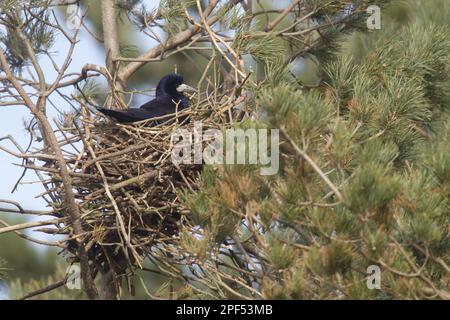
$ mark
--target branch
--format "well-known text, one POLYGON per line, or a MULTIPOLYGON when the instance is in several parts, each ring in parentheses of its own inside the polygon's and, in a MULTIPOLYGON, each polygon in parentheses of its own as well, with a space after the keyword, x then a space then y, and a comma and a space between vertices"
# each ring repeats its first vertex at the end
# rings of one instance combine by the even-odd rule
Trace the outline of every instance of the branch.
POLYGON ((80 214, 73 190, 72 179, 68 171, 66 162, 54 132, 49 121, 42 109, 36 106, 14 76, 7 61, 4 51, 0 47, 0 64, 8 80, 14 87, 17 91, 39 123, 46 143, 52 148, 55 155, 63 182, 65 202, 67 207, 67 210, 72 222, 75 235, 80 236, 76 239, 78 247, 78 252, 80 260, 80 266, 82 275, 86 288, 86 293, 90 299, 96 299, 98 295, 95 285, 93 281, 88 259, 85 249, 80 238, 84 233, 80 220, 80 214))
MULTIPOLYGON (((163 44, 159 44, 137 58, 139 61, 132 62, 122 69, 119 74, 119 79, 124 83, 140 68, 145 64, 145 60, 151 59, 155 58, 161 54, 165 51, 172 49, 190 40, 196 34, 201 31, 201 26, 195 25, 190 28, 179 33, 172 38, 168 40, 163 44)), ((206 17, 210 15, 218 1, 211 1, 208 7, 204 10, 203 16, 206 17)), ((220 18, 216 15, 215 15, 207 20, 207 25, 213 25, 220 18)), ((234 6, 243 0, 231 0, 227 5, 227 10, 231 9, 234 6)))
POLYGON ((24 223, 10 226, 5 222, 1 220, 0 219, 0 224, 7 225, 7 227, 0 228, 0 234, 9 232, 14 231, 32 228, 37 226, 52 225, 56 224, 63 221, 63 220, 67 218, 57 218, 59 219, 54 219, 50 220, 33 222, 24 223))
POLYGON ((288 6, 286 8, 283 12, 279 15, 270 23, 269 24, 265 30, 266 32, 271 30, 277 26, 291 11, 301 0, 296 0, 288 6))
POLYGON ((110 74, 114 75, 115 71, 114 60, 115 58, 119 57, 120 53, 119 48, 119 44, 116 20, 115 0, 101 0, 102 19, 103 35, 104 43, 106 54, 106 65, 110 74))
POLYGON ((330 188, 340 201, 343 202, 343 197, 342 195, 337 188, 329 179, 316 163, 302 150, 298 146, 295 142, 288 134, 284 128, 282 127, 280 130, 292 146, 297 154, 300 156, 310 164, 313 168, 330 188))
POLYGON ((38 295, 51 291, 60 287, 66 284, 67 280, 68 280, 68 276, 67 275, 64 279, 52 284, 45 287, 32 292, 27 294, 17 300, 25 300, 38 295))
POLYGON ((51 211, 31 210, 27 210, 22 207, 18 202, 12 200, 4 199, 0 199, 0 203, 6 203, 15 206, 17 209, 6 208, 0 207, 0 212, 8 212, 25 214, 42 215, 51 215, 55 213, 55 211, 51 211))

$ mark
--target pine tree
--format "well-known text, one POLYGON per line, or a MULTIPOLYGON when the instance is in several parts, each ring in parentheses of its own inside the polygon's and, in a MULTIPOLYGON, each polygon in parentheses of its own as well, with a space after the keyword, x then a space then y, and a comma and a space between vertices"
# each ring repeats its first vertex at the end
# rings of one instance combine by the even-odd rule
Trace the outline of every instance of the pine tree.
POLYGON ((258 87, 248 88, 256 98, 254 108, 261 108, 268 116, 248 125, 280 129, 282 158, 279 172, 276 176, 260 177, 257 167, 232 165, 204 170, 198 192, 186 195, 186 202, 204 231, 204 237, 192 245, 192 237, 185 236, 186 248, 198 256, 220 261, 217 269, 225 274, 221 277, 210 273, 210 282, 217 283, 234 298, 243 296, 276 299, 449 299, 449 209, 450 157, 449 153, 450 59, 449 4, 444 1, 410 1, 408 5, 395 3, 385 10, 382 30, 369 32, 363 30, 338 37, 317 53, 323 78, 318 87, 308 88, 299 83, 279 65, 267 66, 274 70, 258 87), (378 289, 373 277, 378 269, 382 273, 378 289), (431 18, 438 10, 440 19, 431 18), (241 280, 233 281, 231 275, 241 280))
MULTIPOLYGON (((382 29, 369 31, 366 24, 368 0, 308 0, 287 2, 285 8, 274 8, 264 1, 163 1, 151 12, 142 1, 103 0, 90 3, 99 10, 89 10, 90 34, 105 50, 105 67, 88 64, 77 74, 66 72, 73 50, 67 51, 67 62, 56 68, 56 83, 47 84, 38 59, 50 56, 56 33, 62 33, 72 50, 77 44, 77 32, 69 33, 50 12, 53 5, 49 0, 34 1, 28 6, 17 0, 0 2, 0 106, 27 106, 34 121, 27 127, 32 143, 25 151, 10 137, 0 138, 12 142, 18 149, 17 153, 1 148, 21 159, 25 168, 46 174, 38 176, 46 191, 41 196, 48 202, 51 228, 25 223, 0 228, 0 234, 13 231, 27 240, 44 244, 20 231, 38 226, 41 232, 67 235, 67 240, 46 244, 63 247, 69 264, 80 264, 84 292, 46 291, 65 285, 65 268, 60 265, 56 276, 44 281, 13 281, 12 291, 18 296, 53 298, 62 292, 64 297, 119 298, 123 291, 133 294, 138 277, 147 296, 176 298, 331 299, 449 299, 450 239, 449 235, 450 145, 450 33, 449 28, 450 8, 447 0, 376 1, 382 7, 382 29), (128 87, 155 78, 156 71, 172 72, 178 62, 191 80, 198 81, 199 97, 192 97, 193 120, 205 120, 212 129, 255 129, 280 130, 279 171, 274 175, 260 175, 261 165, 208 165, 185 171, 172 164, 164 172, 168 153, 157 154, 161 145, 147 145, 165 134, 164 129, 114 125, 114 136, 91 116, 92 106, 105 104, 112 108, 124 108, 140 90, 128 87), (74 113, 63 112, 59 121, 51 122, 46 110, 53 94, 62 96, 74 113), (131 26, 158 44, 144 52, 130 41, 131 26), (152 284, 164 282, 158 290, 148 290, 141 274, 146 271, 156 271, 162 278, 151 278, 152 284), (104 77, 109 85, 102 94, 93 76, 104 77), (151 153, 139 158, 140 151, 154 148, 156 157, 151 153), (140 174, 153 165, 157 175, 140 174), (60 91, 74 85, 75 91, 70 96, 60 91)), ((18 208, 0 208, 17 214, 43 215, 10 201, 1 201, 18 208)))

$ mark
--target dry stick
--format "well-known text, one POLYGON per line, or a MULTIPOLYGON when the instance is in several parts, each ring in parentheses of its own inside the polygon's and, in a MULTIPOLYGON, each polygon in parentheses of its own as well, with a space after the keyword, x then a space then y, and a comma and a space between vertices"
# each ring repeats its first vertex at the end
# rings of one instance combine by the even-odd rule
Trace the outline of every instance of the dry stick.
POLYGON ((40 159, 51 160, 55 160, 55 156, 50 155, 46 154, 37 153, 33 154, 20 154, 8 149, 1 146, 0 145, 0 150, 1 150, 17 158, 27 159, 30 158, 40 159))
POLYGON ((16 206, 18 210, 22 213, 26 212, 25 211, 21 205, 17 202, 12 200, 4 199, 0 199, 1 204, 2 203, 5 203, 10 204, 16 206))
MULTIPOLYGON (((46 93, 46 84, 44 75, 43 71, 38 62, 37 59, 36 55, 27 37, 23 34, 22 30, 18 27, 17 26, 16 30, 19 37, 24 44, 29 54, 29 57, 34 67, 39 79, 39 90, 40 90, 37 108, 41 108, 41 111, 44 111, 45 105, 43 102, 44 99, 42 99, 46 93)), ((24 101, 28 104, 26 100, 22 97, 24 101)))
MULTIPOLYGON (((221 273, 218 275, 222 277, 220 278, 224 278, 230 282, 232 282, 236 283, 241 286, 245 288, 253 294, 251 295, 259 296, 260 298, 264 298, 264 296, 258 291, 245 283, 238 278, 240 277, 233 277, 226 273, 221 273)), ((253 300, 254 298, 249 297, 245 296, 241 296, 246 300, 253 300)), ((221 280, 220 281, 223 285, 225 282, 221 280)), ((213 272, 214 272, 214 270, 210 270, 213 272)))
POLYGON ((48 211, 30 210, 16 210, 8 208, 0 207, 0 212, 5 213, 17 213, 24 214, 37 215, 44 216, 49 215, 53 215, 57 212, 53 211, 48 211))
MULTIPOLYGON (((245 73, 244 73, 230 60, 226 54, 220 47, 216 40, 218 40, 227 47, 228 50, 234 55, 237 62, 238 62, 238 57, 236 53, 219 37, 212 31, 201 10, 201 5, 199 0, 196 1, 198 12, 201 17, 203 25, 210 36, 210 38, 216 48, 224 58, 236 72, 244 78, 246 77, 245 73)), ((237 82, 237 78, 236 76, 236 80, 237 82)))
MULTIPOLYGON (((217 274, 217 279, 216 277, 215 282, 219 285, 220 285, 232 294, 244 300, 252 300, 252 298, 246 296, 238 292, 225 283, 222 279, 222 276, 228 280, 234 281, 240 283, 240 284, 248 289, 253 292, 255 289, 250 290, 248 286, 246 284, 242 283, 235 278, 227 277, 224 273, 222 274, 217 274)), ((260 293, 257 294, 261 296, 262 297, 260 293)), ((212 272, 210 275, 213 276, 212 272)))
MULTIPOLYGON (((111 191, 114 191, 125 187, 132 184, 144 182, 149 179, 153 179, 158 177, 160 174, 164 174, 165 170, 163 169, 160 171, 157 170, 148 172, 132 178, 122 181, 112 185, 108 185, 108 189, 111 191)), ((106 191, 105 187, 101 189, 97 190, 90 195, 91 196, 86 197, 86 199, 91 199, 106 192, 106 191)))
POLYGON ((17 210, 6 208, 0 208, 0 212, 11 212, 25 214, 45 215, 50 215, 56 213, 54 210, 50 211, 30 210, 26 210, 17 202, 12 200, 4 199, 0 199, 0 203, 5 203, 13 205, 17 208, 17 210))
MULTIPOLYGON (((6 227, 0 228, 0 234, 18 230, 28 229, 33 227, 47 225, 52 225, 56 224, 65 220, 67 218, 59 218, 55 219, 43 221, 40 221, 24 223, 6 227)), ((0 219, 0 223, 7 225, 6 223, 1 220, 0 219)))
POLYGON ((54 242, 46 241, 38 239, 33 238, 25 234, 18 231, 14 231, 18 236, 28 241, 33 242, 40 245, 50 246, 57 247, 63 249, 67 249, 67 246, 63 244, 66 241, 60 241, 54 242))
POLYGON ((127 154, 133 152, 152 146, 152 142, 148 142, 150 143, 146 143, 135 145, 134 145, 125 149, 111 153, 109 153, 99 156, 97 156, 96 160, 91 160, 87 161, 85 165, 82 167, 86 168, 90 166, 96 162, 109 159, 112 158, 116 158, 121 155, 127 154))
MULTIPOLYGON (((0 48, 0 64, 7 78, 12 84, 27 105, 27 106, 39 122, 43 131, 43 135, 49 146, 53 149, 60 171, 61 176, 63 180, 64 196, 66 204, 71 220, 75 234, 80 235, 84 233, 82 225, 79 219, 80 217, 79 209, 73 192, 72 179, 68 172, 67 165, 56 137, 50 124, 45 114, 33 102, 17 80, 13 75, 2 48, 0 48)), ((78 251, 82 276, 86 287, 86 293, 90 299, 95 299, 98 297, 97 290, 93 281, 88 259, 81 240, 77 238, 78 251)))
POLYGON ((82 25, 87 32, 96 40, 101 43, 104 43, 104 41, 102 37, 94 33, 94 31, 90 30, 86 24, 85 23, 83 19, 82 18, 81 23, 82 25))
POLYGON ((301 0, 296 0, 292 3, 279 15, 270 23, 269 24, 265 30, 265 31, 269 31, 271 30, 279 24, 291 11, 301 0))
POLYGON ((52 284, 45 287, 32 292, 27 294, 17 300, 25 300, 38 295, 51 291, 60 287, 66 284, 66 283, 68 279, 67 275, 64 279, 52 284))
MULTIPOLYGON (((31 146, 32 140, 32 135, 30 138, 30 142, 28 147, 27 150, 23 150, 16 140, 10 135, 8 135, 5 137, 0 138, 0 141, 7 139, 13 143, 17 149, 22 153, 20 154, 25 154, 31 146)), ((15 191, 21 180, 25 175, 27 169, 25 168, 23 171, 21 176, 17 181, 11 192, 12 193, 15 191)), ((41 181, 43 181, 39 173, 40 172, 35 171, 36 175, 38 176, 41 181)), ((43 183, 42 183, 45 189, 48 190, 47 184, 43 183)), ((25 164, 26 162, 27 161, 22 161, 22 164, 25 164)), ((44 200, 48 203, 47 199, 44 198, 44 200)))
POLYGON ((77 29, 72 38, 69 38, 70 43, 70 47, 67 54, 64 62, 60 70, 57 70, 58 74, 53 84, 49 89, 47 94, 49 95, 55 90, 60 87, 61 81, 72 60, 72 56, 75 49, 75 46, 77 42, 76 40, 79 32, 79 29, 77 29))
MULTIPOLYGON (((211 86, 215 86, 214 85, 209 78, 207 74, 210 68, 211 67, 215 60, 215 56, 214 54, 210 57, 206 55, 206 58, 209 59, 206 67, 205 67, 201 77, 198 83, 198 90, 196 91, 200 92, 201 85, 205 79, 211 86)), ((196 51, 200 56, 205 57, 201 52, 202 51, 196 51)), ((198 99, 198 104, 200 103, 200 99, 198 99)))
MULTIPOLYGON (((60 243, 65 242, 65 240, 61 241, 53 242, 46 241, 33 238, 17 230, 10 230, 5 232, 11 232, 11 231, 15 233, 20 237, 26 240, 42 245, 51 246, 56 246, 64 249, 68 248, 64 245, 60 243)), ((8 227, 11 227, 8 223, 0 219, 0 224, 2 224, 8 227)), ((28 229, 28 227, 26 228, 22 228, 24 229, 28 229)), ((12 226, 15 227, 17 226, 12 226)), ((34 230, 37 231, 39 230, 34 230)))
POLYGON ((265 276, 264 275, 262 269, 257 267, 254 262, 254 259, 251 258, 248 253, 245 249, 242 244, 235 236, 231 236, 232 239, 238 247, 242 254, 244 255, 248 262, 253 268, 256 273, 261 277, 265 276))
POLYGON ((421 279, 430 286, 430 287, 434 292, 437 295, 442 299, 445 300, 449 300, 450 298, 450 294, 444 291, 437 289, 433 283, 428 277, 424 275, 425 267, 428 261, 429 255, 428 249, 427 248, 425 260, 420 268, 418 269, 414 261, 410 258, 408 254, 405 250, 396 240, 393 236, 390 236, 390 238, 396 245, 402 254, 405 258, 407 262, 410 266, 421 279))
POLYGON ((282 35, 286 33, 289 30, 305 20, 309 18, 315 14, 316 14, 319 9, 314 9, 307 14, 302 17, 297 19, 294 24, 284 29, 277 32, 275 33, 278 35, 282 35))
MULTIPOLYGON (((172 38, 167 41, 163 44, 160 44, 154 47, 136 59, 147 59, 154 58, 158 56, 164 51, 170 50, 184 43, 190 39, 202 29, 196 25, 192 27, 179 33, 172 38)), ((131 62, 125 67, 121 70, 118 77, 124 82, 136 72, 140 68, 146 63, 138 60, 134 62, 131 62)), ((203 14, 205 17, 209 16, 212 11, 219 1, 215 0, 210 2, 208 6, 205 10, 203 14)), ((232 0, 227 3, 227 9, 230 9, 234 6, 243 0, 232 0)), ((211 25, 218 21, 219 17, 215 15, 206 21, 210 25, 211 25)))
POLYGON ((74 142, 71 141, 65 132, 65 130, 61 125, 56 119, 53 119, 54 124, 56 125, 64 138, 67 144, 65 145, 70 145, 74 150, 76 152, 79 154, 80 154, 80 152, 76 146, 75 147, 74 142))
MULTIPOLYGON (((55 1, 51 1, 48 5, 50 7, 62 6, 66 6, 79 3, 79 0, 59 0, 55 1)), ((33 3, 30 3, 26 5, 32 8, 36 6, 33 6, 33 3)), ((36 5, 40 6, 39 4, 36 5)))
POLYGON ((89 142, 82 136, 81 136, 84 144, 87 149, 91 155, 100 174, 102 178, 105 192, 110 200, 116 213, 116 217, 119 223, 120 229, 124 237, 127 246, 131 251, 136 260, 136 261, 140 268, 142 269, 141 258, 134 248, 126 231, 124 221, 117 204, 111 192, 107 179, 101 166, 96 159, 96 155, 89 142))
MULTIPOLYGON (((24 168, 26 168, 31 169, 36 171, 40 171, 59 174, 60 172, 58 169, 54 168, 43 167, 39 166, 31 165, 13 164, 24 168)), ((101 180, 100 176, 95 176, 95 175, 76 172, 69 172, 69 175, 72 177, 82 178, 86 179, 90 179, 101 180)), ((113 182, 118 181, 118 178, 109 177, 107 178, 113 182)))
POLYGON ((442 258, 438 258, 432 257, 433 260, 440 264, 445 271, 449 274, 450 274, 450 268, 445 262, 442 258))
POLYGON ((108 73, 106 69, 104 67, 93 64, 85 64, 82 69, 81 76, 81 78, 82 80, 87 78, 88 76, 88 71, 94 71, 101 74, 106 78, 108 79, 108 73))
POLYGON ((298 155, 308 162, 330 188, 337 197, 343 204, 344 200, 342 195, 337 188, 329 179, 323 172, 317 164, 302 150, 299 147, 291 137, 289 136, 284 127, 281 127, 280 130, 292 146, 298 155))

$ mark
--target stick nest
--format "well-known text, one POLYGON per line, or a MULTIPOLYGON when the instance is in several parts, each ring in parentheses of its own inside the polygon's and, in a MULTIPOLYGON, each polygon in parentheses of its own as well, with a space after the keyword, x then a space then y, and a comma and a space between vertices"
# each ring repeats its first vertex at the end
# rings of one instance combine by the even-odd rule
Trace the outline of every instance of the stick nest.
MULTIPOLYGON (((191 100, 191 107, 181 112, 177 117, 155 126, 149 126, 146 122, 128 125, 115 123, 92 114, 86 106, 82 106, 82 117, 77 119, 66 117, 63 124, 58 124, 62 150, 72 149, 65 152, 65 157, 72 175, 74 191, 79 205, 82 225, 86 235, 81 240, 85 245, 88 258, 95 271, 106 272, 113 269, 116 274, 122 274, 127 270, 132 271, 136 265, 142 266, 144 258, 154 255, 156 247, 159 252, 170 246, 170 253, 166 252, 167 256, 173 256, 175 243, 182 228, 189 223, 189 212, 180 199, 180 195, 183 190, 196 190, 196 178, 202 165, 173 163, 171 156, 171 135, 177 128, 184 127, 192 132, 195 121, 202 120, 203 130, 214 128, 222 128, 236 121, 233 107, 242 102, 241 98, 214 95, 201 100, 191 100)), ((76 241, 68 218, 66 223, 62 223, 56 233, 68 233, 67 250, 74 262, 79 260, 76 241)), ((64 195, 63 187, 57 171, 49 171, 54 188, 48 193, 56 203, 63 203, 64 195)), ((64 210, 58 209, 59 217, 66 218, 64 210)))

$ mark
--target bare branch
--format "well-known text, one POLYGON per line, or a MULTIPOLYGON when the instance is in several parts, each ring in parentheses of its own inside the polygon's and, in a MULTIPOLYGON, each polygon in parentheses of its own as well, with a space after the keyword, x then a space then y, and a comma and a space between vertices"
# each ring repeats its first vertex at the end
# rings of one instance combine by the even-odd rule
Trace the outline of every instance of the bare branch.
MULTIPOLYGON (((69 214, 71 218, 75 234, 78 235, 82 235, 84 231, 80 221, 80 215, 78 206, 73 192, 72 179, 67 169, 67 165, 56 137, 51 126, 42 109, 37 107, 26 93, 12 73, 2 48, 0 48, 0 64, 7 78, 18 92, 40 124, 44 138, 50 147, 52 148, 58 163, 61 176, 63 180, 63 184, 65 191, 65 199, 69 214)), ((81 239, 77 238, 78 244, 78 249, 80 254, 82 274, 88 295, 91 299, 97 299, 97 291, 93 282, 89 264, 81 239)), ((45 101, 40 103, 45 106, 45 101)))
MULTIPOLYGON (((144 65, 146 60, 155 58, 161 54, 165 51, 170 50, 188 41, 201 30, 201 26, 195 25, 188 29, 183 31, 176 35, 172 38, 167 40, 164 44, 160 44, 151 49, 139 57, 138 56, 139 61, 132 62, 122 69, 119 74, 119 79, 124 83, 140 68, 144 65)), ((210 1, 210 3, 203 13, 204 17, 208 17, 213 10, 216 5, 217 5, 218 1, 210 1)), ((239 3, 244 0, 232 0, 227 3, 227 9, 231 9, 231 8, 239 3)), ((219 17, 216 14, 207 20, 208 25, 212 25, 217 22, 219 17)))

